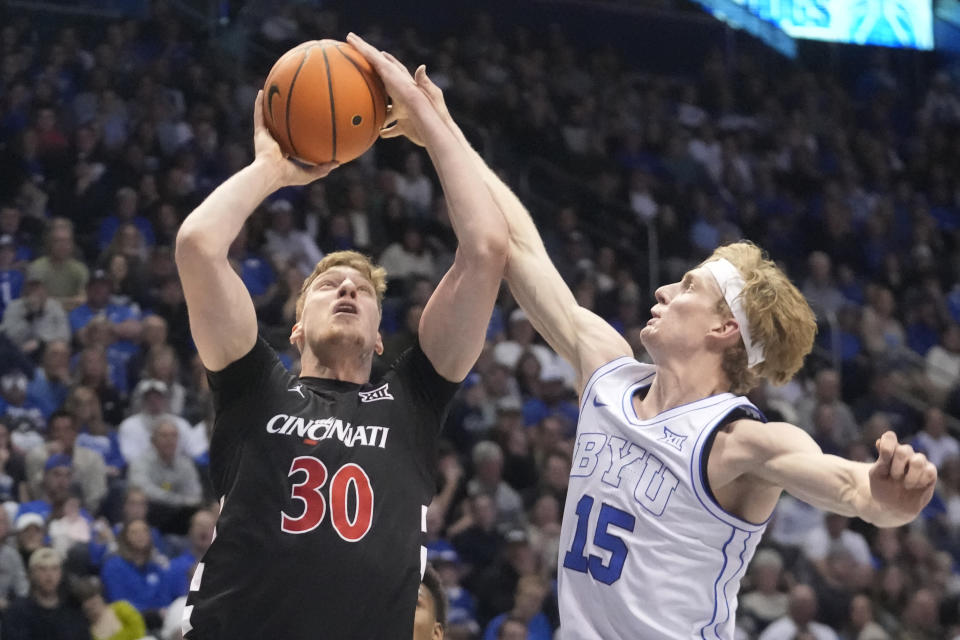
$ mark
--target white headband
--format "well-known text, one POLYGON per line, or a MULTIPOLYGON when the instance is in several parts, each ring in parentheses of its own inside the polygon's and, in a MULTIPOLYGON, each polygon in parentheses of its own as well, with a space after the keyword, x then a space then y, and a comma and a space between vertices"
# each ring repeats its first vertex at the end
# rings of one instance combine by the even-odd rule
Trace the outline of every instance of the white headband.
POLYGON ((751 338, 749 325, 741 296, 745 283, 743 277, 735 266, 728 260, 724 258, 708 261, 703 265, 713 276, 717 282, 730 309, 739 326, 739 330, 745 346, 748 357, 748 367, 753 367, 763 362, 765 358, 762 346, 754 343, 751 338))

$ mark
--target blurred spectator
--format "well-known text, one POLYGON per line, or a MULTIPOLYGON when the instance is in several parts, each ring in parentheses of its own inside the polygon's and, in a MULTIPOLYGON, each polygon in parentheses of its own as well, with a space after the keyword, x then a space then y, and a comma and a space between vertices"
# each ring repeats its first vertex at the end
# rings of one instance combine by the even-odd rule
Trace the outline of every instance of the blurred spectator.
POLYGON ((42 498, 46 464, 53 455, 61 455, 68 458, 70 466, 73 470, 73 478, 79 485, 83 499, 83 505, 92 513, 98 512, 100 504, 106 494, 106 465, 101 455, 94 451, 83 447, 76 446, 78 435, 77 417, 66 411, 57 411, 50 418, 48 422, 46 443, 29 451, 25 459, 29 493, 35 499, 42 498))
POLYGON ((79 430, 76 441, 77 446, 94 451, 102 458, 108 479, 118 477, 126 465, 119 448, 118 434, 115 428, 103 419, 100 402, 94 390, 85 386, 74 386, 65 404, 65 409, 75 417, 79 430))
POLYGON ((195 565, 200 562, 213 540, 215 530, 216 516, 206 509, 200 509, 192 516, 187 536, 188 546, 181 555, 171 559, 168 569, 177 595, 187 595, 189 583, 189 578, 195 565))
POLYGON ((154 423, 151 438, 151 448, 141 456, 130 462, 129 485, 142 489, 148 497, 150 505, 149 520, 163 530, 182 532, 186 529, 185 522, 202 500, 202 491, 197 470, 190 458, 178 452, 179 433, 177 424, 165 418, 160 418, 154 423))
POLYGON ((432 252, 425 244, 422 232, 415 222, 409 222, 403 232, 401 240, 389 244, 379 257, 379 263, 388 273, 391 283, 405 279, 412 276, 433 277, 436 271, 432 252))
MULTIPOLYGON (((432 205, 433 201, 433 184, 423 171, 423 162, 420 150, 412 150, 405 156, 403 172, 396 175, 396 191, 416 217, 423 217, 432 205)), ((392 272, 388 267, 388 274, 392 272)))
POLYGON ((23 564, 27 566, 33 553, 44 546, 45 532, 45 518, 38 513, 29 512, 18 515, 15 521, 17 550, 23 564))
POLYGON ((894 315, 895 309, 895 299, 891 290, 885 287, 875 287, 868 295, 868 303, 863 312, 861 331, 867 350, 875 356, 895 357, 905 345, 906 337, 902 324, 894 315))
MULTIPOLYGON (((94 391, 98 400, 101 412, 105 420, 112 425, 123 419, 123 398, 112 380, 116 378, 110 374, 112 369, 116 375, 119 362, 111 362, 103 345, 89 345, 82 349, 76 357, 75 382, 94 391)), ((93 320, 84 331, 88 334, 97 327, 105 328, 106 322, 101 320, 93 320)))
POLYGON ((476 618, 476 601, 472 594, 461 585, 463 567, 456 551, 452 549, 430 553, 430 561, 438 575, 448 603, 447 624, 447 632, 450 637, 472 637, 478 634, 480 630, 476 618))
POLYGON ((503 536, 503 544, 499 555, 493 563, 474 573, 472 589, 479 601, 478 614, 481 622, 488 621, 497 615, 510 610, 519 580, 524 576, 536 574, 542 569, 538 566, 538 556, 531 546, 525 530, 519 528, 510 530, 503 536))
POLYGON ((139 310, 133 304, 119 304, 112 299, 113 291, 113 284, 108 273, 101 269, 93 270, 86 289, 87 294, 85 303, 76 307, 70 312, 69 316, 72 332, 79 333, 94 317, 105 317, 109 322, 111 341, 110 346, 128 358, 137 350, 135 342, 139 340, 142 329, 139 310))
POLYGON ((5 309, 0 330, 4 333, 27 355, 35 354, 45 343, 53 341, 65 341, 70 339, 70 329, 67 316, 62 305, 58 300, 48 297, 46 285, 34 276, 28 276, 24 287, 23 296, 11 302, 5 309))
POLYGON ((834 316, 844 303, 843 296, 835 284, 832 273, 832 263, 830 257, 822 251, 813 251, 808 258, 808 278, 803 282, 802 293, 816 314, 819 323, 825 322, 828 317, 834 316))
POLYGON ((94 640, 137 640, 146 636, 146 627, 143 617, 130 603, 124 600, 115 601, 108 604, 104 600, 102 583, 95 575, 76 580, 71 587, 72 594, 80 604, 89 624, 90 637, 94 640))
POLYGON ((489 441, 483 441, 474 446, 472 454, 473 466, 477 475, 467 483, 467 490, 470 495, 476 495, 480 493, 486 493, 492 497, 496 505, 498 525, 508 526, 520 524, 524 520, 523 503, 518 493, 508 484, 502 478, 504 459, 502 449, 496 443, 489 441))
POLYGON ((154 550, 148 525, 143 520, 134 520, 123 527, 118 537, 118 553, 105 558, 100 576, 103 583, 104 591, 108 601, 127 600, 141 613, 150 628, 161 626, 162 612, 175 598, 174 586, 166 570, 156 563, 153 558, 154 550))
POLYGON ((304 278, 312 272, 317 262, 321 260, 323 255, 313 239, 304 232, 294 228, 293 206, 288 200, 278 199, 270 203, 268 207, 270 226, 265 233, 266 240, 265 251, 270 257, 274 265, 280 268, 289 264, 297 267, 304 278))
POLYGON ((551 365, 555 357, 552 351, 545 346, 534 342, 537 335, 531 323, 522 309, 518 308, 511 312, 509 319, 508 332, 508 338, 496 344, 494 348, 494 358, 510 370, 516 369, 520 357, 527 351, 532 352, 540 364, 541 371, 551 365))
POLYGON ((562 507, 555 496, 548 494, 543 494, 537 498, 530 510, 527 528, 527 533, 532 547, 539 556, 538 564, 542 567, 547 575, 556 575, 557 565, 559 554, 559 545, 561 526, 561 513, 562 507))
POLYGON ((3 623, 3 638, 11 640, 38 640, 47 638, 61 640, 86 640, 91 637, 81 611, 68 604, 60 594, 63 561, 61 555, 53 549, 41 548, 32 553, 29 562, 30 595, 14 601, 7 610, 3 623))
POLYGON ((781 588, 783 561, 779 553, 771 549, 759 549, 750 565, 749 571, 750 585, 754 588, 739 598, 738 627, 747 627, 754 634, 761 632, 774 621, 787 613, 789 597, 781 588))
POLYGON ((6 509, 0 509, 0 541, 4 541, 0 545, 0 615, 3 615, 14 598, 28 596, 29 585, 23 561, 15 546, 6 543, 11 532, 10 519, 6 509))
MULTIPOLYGON (((254 250, 249 247, 249 225, 245 224, 229 247, 228 256, 232 266, 237 272, 247 289, 254 303, 255 308, 260 309, 274 297, 277 288, 276 275, 269 261, 254 250)), ((298 268, 296 272, 301 281, 303 277, 298 268)))
POLYGON ((808 634, 815 640, 837 640, 838 636, 835 632, 825 625, 815 621, 817 606, 816 595, 811 587, 805 584, 799 584, 790 591, 788 613, 771 624, 759 635, 759 640, 794 640, 804 633, 808 634))
POLYGON ((27 398, 28 379, 23 373, 16 371, 0 377, 0 412, 0 416, 10 427, 10 444, 17 454, 22 455, 31 449, 43 443, 41 432, 45 424, 45 420, 42 410, 34 402, 27 398))
POLYGON ((939 623, 939 615, 940 597, 930 588, 921 588, 912 594, 903 613, 901 624, 902 631, 899 637, 903 640, 933 640, 945 637, 944 632, 939 623))
POLYGON ((70 348, 66 341, 49 341, 43 349, 42 366, 37 369, 27 389, 28 399, 41 409, 45 417, 49 417, 62 406, 67 397, 68 387, 71 381, 69 368, 70 348))
POLYGON ((506 617, 501 624, 498 634, 496 636, 497 640, 528 640, 529 636, 528 628, 523 620, 510 614, 506 617))
POLYGON ((864 594, 858 594, 852 600, 850 606, 850 617, 843 637, 853 640, 890 640, 890 635, 874 620, 873 605, 869 597, 864 594))
POLYGON ((960 442, 955 438, 947 433, 946 418, 942 410, 935 407, 929 407, 924 413, 924 425, 922 430, 917 433, 912 442, 912 446, 916 451, 924 453, 927 457, 940 470, 946 459, 960 456, 960 442))
POLYGON ((147 379, 158 380, 166 385, 168 390, 169 404, 168 411, 173 414, 182 415, 184 409, 186 397, 186 391, 184 387, 179 381, 180 366, 176 353, 173 348, 167 345, 155 345, 147 354, 146 363, 143 373, 143 378, 147 379))
POLYGON ((4 421, 0 421, 0 502, 18 502, 21 498, 21 487, 26 475, 24 457, 12 447, 9 429, 4 421))
POLYGON ((841 399, 840 377, 837 371, 833 369, 823 369, 814 376, 815 383, 813 395, 804 397, 797 405, 798 425, 805 429, 809 433, 813 433, 814 419, 814 414, 817 407, 826 405, 832 407, 835 427, 835 435, 840 446, 844 448, 849 444, 859 439, 860 429, 850 407, 841 399))
POLYGON ((471 496, 467 504, 466 512, 462 518, 450 526, 448 530, 453 545, 463 560, 471 570, 489 566, 497 557, 502 540, 496 529, 497 515, 496 505, 492 497, 483 491, 471 496))
POLYGON ((502 614, 492 619, 484 632, 483 640, 495 640, 501 637, 500 631, 508 617, 519 621, 526 625, 527 637, 531 640, 550 640, 553 636, 552 628, 548 619, 542 610, 545 598, 549 592, 548 582, 539 575, 525 575, 517 581, 516 588, 513 599, 513 606, 509 613, 502 614))
POLYGON ((827 513, 823 520, 823 524, 814 528, 806 537, 803 543, 804 555, 815 564, 822 573, 825 569, 824 563, 828 554, 832 548, 840 547, 849 552, 855 563, 868 568, 872 566, 872 559, 869 546, 863 536, 849 528, 850 518, 834 513, 827 513))
POLYGON ((925 359, 926 365, 925 370, 927 382, 934 387, 935 398, 942 398, 946 393, 960 382, 960 324, 949 324, 942 334, 940 344, 933 346, 927 353, 925 359))
MULTIPOLYGON (((18 516, 27 513, 36 513, 40 515, 46 520, 59 517, 63 514, 65 504, 72 496, 72 489, 74 478, 73 461, 67 454, 57 453, 49 456, 44 463, 42 480, 37 498, 33 500, 24 502, 19 506, 18 516)), ((89 514, 83 511, 84 516, 90 520, 89 514)))
POLYGON ((62 304, 64 309, 68 311, 83 303, 85 298, 85 289, 89 276, 89 271, 86 265, 74 257, 75 249, 72 222, 58 217, 51 222, 47 238, 47 251, 43 256, 30 263, 27 272, 27 280, 40 279, 43 283, 50 296, 62 304))
POLYGON ((117 231, 122 225, 133 224, 138 230, 149 247, 155 244, 154 232, 151 223, 144 217, 138 214, 138 194, 136 190, 130 187, 122 187, 115 193, 115 207, 113 215, 107 216, 101 222, 98 233, 98 248, 102 251, 112 242, 117 231))
POLYGON ((175 425, 179 433, 177 444, 178 452, 192 458, 206 450, 206 441, 193 441, 195 437, 191 425, 182 418, 169 412, 168 386, 159 380, 145 379, 140 382, 134 392, 134 397, 139 398, 141 406, 140 411, 129 416, 118 426, 120 448, 125 460, 130 464, 150 451, 150 441, 155 425, 162 421, 170 422, 175 425))
POLYGON ((4 233, 0 238, 0 318, 2 318, 5 308, 14 300, 20 297, 22 291, 24 280, 23 272, 15 266, 16 258, 16 249, 15 242, 12 236, 4 233))
POLYGON ((91 540, 92 526, 88 516, 81 512, 81 500, 75 496, 71 496, 65 502, 60 516, 51 518, 47 527, 51 545, 55 549, 65 557, 69 557, 70 552, 77 544, 85 548, 91 540))

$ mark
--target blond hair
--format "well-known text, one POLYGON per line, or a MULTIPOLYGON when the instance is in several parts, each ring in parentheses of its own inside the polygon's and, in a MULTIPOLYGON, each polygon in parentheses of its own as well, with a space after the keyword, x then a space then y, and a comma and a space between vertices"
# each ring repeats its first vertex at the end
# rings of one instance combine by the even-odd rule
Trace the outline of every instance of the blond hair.
MULTIPOLYGON (((804 358, 812 348, 817 328, 815 316, 805 298, 776 264, 767 258, 760 248, 748 241, 741 241, 717 248, 705 262, 725 257, 737 268, 744 280, 742 299, 753 343, 762 346, 765 360, 751 369, 747 364, 747 352, 742 340, 723 353, 722 368, 731 383, 731 392, 742 395, 756 386, 762 378, 777 384, 785 384, 801 368, 804 358)), ((722 296, 718 303, 718 313, 732 318, 732 312, 722 296)))
POLYGON ((303 282, 296 305, 296 322, 300 321, 302 315, 306 294, 310 286, 316 278, 326 271, 334 267, 343 266, 353 268, 366 278, 373 286, 377 296, 378 305, 382 305, 382 301, 387 287, 385 269, 373 263, 369 257, 356 251, 338 251, 327 255, 317 263, 312 273, 303 282))

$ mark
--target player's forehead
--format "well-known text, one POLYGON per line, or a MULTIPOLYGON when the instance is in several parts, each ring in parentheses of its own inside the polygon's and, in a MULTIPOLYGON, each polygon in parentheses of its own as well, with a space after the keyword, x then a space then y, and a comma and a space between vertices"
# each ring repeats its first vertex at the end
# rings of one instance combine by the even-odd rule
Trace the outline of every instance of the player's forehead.
POLYGON ((718 283, 710 271, 701 265, 686 272, 681 279, 681 283, 686 283, 691 281, 700 288, 707 290, 720 296, 721 292, 718 283))
POLYGON ((363 282, 372 284, 369 278, 362 272, 354 267, 347 265, 335 265, 318 274, 317 280, 330 279, 340 281, 348 278, 356 282, 363 282))

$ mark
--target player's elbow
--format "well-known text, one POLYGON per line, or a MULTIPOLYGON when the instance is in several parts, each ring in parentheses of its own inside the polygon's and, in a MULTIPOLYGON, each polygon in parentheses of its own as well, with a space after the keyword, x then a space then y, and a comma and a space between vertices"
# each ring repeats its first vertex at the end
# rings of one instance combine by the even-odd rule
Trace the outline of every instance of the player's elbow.
POLYGON ((180 270, 202 261, 211 259, 214 253, 208 243, 203 239, 203 234, 185 224, 178 231, 175 244, 175 262, 180 270))
POLYGON ((485 269, 496 270, 501 274, 505 268, 508 256, 510 252, 509 238, 506 233, 501 234, 495 233, 486 233, 478 239, 467 252, 470 261, 485 269))

